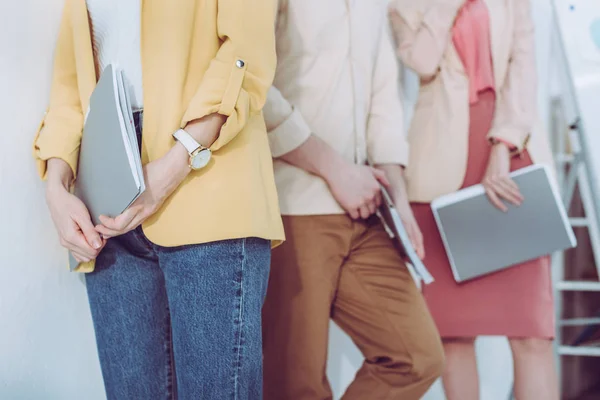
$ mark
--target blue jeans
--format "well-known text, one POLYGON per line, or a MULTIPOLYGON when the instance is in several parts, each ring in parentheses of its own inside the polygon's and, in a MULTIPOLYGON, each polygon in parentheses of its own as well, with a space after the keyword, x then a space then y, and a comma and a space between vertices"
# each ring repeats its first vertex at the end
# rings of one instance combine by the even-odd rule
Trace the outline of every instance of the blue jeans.
POLYGON ((270 257, 270 243, 264 239, 250 238, 171 248, 164 248, 150 242, 139 228, 125 235, 110 240, 97 259, 95 272, 85 276, 101 366, 108 399, 126 400, 182 399, 186 400, 217 399, 262 400, 262 359, 261 312, 268 280, 270 257))

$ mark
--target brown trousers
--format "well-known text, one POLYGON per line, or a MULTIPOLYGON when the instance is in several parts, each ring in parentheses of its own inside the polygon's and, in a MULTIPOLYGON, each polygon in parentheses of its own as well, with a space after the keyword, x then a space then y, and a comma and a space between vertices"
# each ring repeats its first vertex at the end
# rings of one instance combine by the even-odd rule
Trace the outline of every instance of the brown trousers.
POLYGON ((264 383, 265 400, 317 400, 332 399, 332 394, 326 375, 329 321, 330 317, 349 335, 365 357, 365 362, 342 399, 347 400, 386 400, 390 399, 419 400, 441 373, 443 368, 443 350, 437 330, 421 295, 403 261, 376 216, 367 221, 353 221, 346 215, 327 215, 323 216, 284 216, 287 241, 273 251, 271 275, 263 313, 264 383))

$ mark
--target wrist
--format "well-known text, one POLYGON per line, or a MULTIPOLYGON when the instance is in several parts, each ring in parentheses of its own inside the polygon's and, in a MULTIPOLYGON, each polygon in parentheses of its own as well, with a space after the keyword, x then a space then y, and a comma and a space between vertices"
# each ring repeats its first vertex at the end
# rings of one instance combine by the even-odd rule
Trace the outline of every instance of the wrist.
POLYGON ((226 117, 220 114, 212 114, 200 119, 191 121, 185 126, 184 130, 196 140, 200 144, 208 149, 215 142, 219 135, 221 127, 226 121, 226 117))
POLYGON ((191 171, 189 164, 190 160, 189 154, 187 150, 180 142, 176 142, 167 155, 165 156, 166 160, 166 169, 169 175, 173 177, 175 180, 180 182, 184 180, 191 171))
POLYGON ((406 188, 403 181, 397 184, 396 184, 392 191, 390 191, 390 196, 391 196, 395 206, 399 211, 403 211, 410 210, 410 206, 407 193, 406 188))
POLYGON ((45 194, 47 199, 54 198, 55 196, 69 191, 69 186, 60 181, 61 180, 47 178, 45 194))
POLYGON ((46 183, 46 190, 49 191, 66 190, 67 192, 70 188, 70 180, 64 178, 64 177, 48 175, 46 183))
POLYGON ((508 142, 504 140, 500 140, 496 138, 492 137, 489 141, 491 145, 491 153, 495 157, 502 157, 511 158, 514 150, 514 146, 508 142))
POLYGON ((338 172, 345 170, 348 163, 344 158, 339 155, 340 154, 335 153, 335 156, 328 160, 322 160, 324 161, 318 169, 318 174, 329 184, 336 180, 336 176, 340 173, 338 172))
POLYGON ((66 162, 61 159, 56 158, 52 158, 47 161, 47 190, 52 190, 52 191, 61 189, 68 191, 71 185, 73 178, 73 173, 70 166, 66 162))
POLYGON ((492 144, 492 152, 499 155, 505 155, 508 157, 510 156, 511 152, 510 146, 507 143, 498 141, 492 144))
POLYGON ((45 197, 47 204, 52 204, 57 202, 60 202, 64 195, 70 193, 70 182, 65 180, 59 179, 61 177, 54 175, 49 175, 46 182, 45 193, 45 197))
POLYGON ((170 196, 182 183, 189 174, 191 170, 188 162, 189 156, 186 150, 180 144, 176 144, 162 157, 145 165, 144 168, 146 184, 151 186, 154 196, 162 201, 170 196))
POLYGON ((489 141, 492 146, 501 145, 506 146, 509 150, 510 151, 515 151, 517 148, 517 146, 507 140, 499 138, 493 137, 489 137, 489 141))

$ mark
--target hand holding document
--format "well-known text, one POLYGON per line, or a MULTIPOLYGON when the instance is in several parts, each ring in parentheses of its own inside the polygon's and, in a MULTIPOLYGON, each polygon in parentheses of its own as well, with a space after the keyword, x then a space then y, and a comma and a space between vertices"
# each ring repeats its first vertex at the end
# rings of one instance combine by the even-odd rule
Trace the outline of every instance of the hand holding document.
POLYGON ((421 280, 426 284, 431 284, 434 280, 432 276, 417 254, 412 244, 408 234, 397 210, 386 188, 381 185, 382 205, 377 213, 390 237, 394 239, 397 246, 402 255, 408 260, 421 280))
POLYGON ((565 209, 547 167, 540 165, 533 165, 511 173, 510 176, 519 188, 524 200, 520 206, 505 202, 506 212, 500 210, 488 200, 483 185, 475 185, 441 197, 432 202, 431 207, 447 253, 455 280, 460 282, 490 274, 533 259, 576 246, 576 240, 565 209))
MULTIPOLYGON (((90 108, 85 120, 79 158, 78 172, 74 193, 87 207, 94 225, 100 224, 99 216, 103 215, 114 217, 126 210, 145 190, 143 171, 131 106, 124 81, 123 72, 109 64, 104 71, 90 99, 90 108)), ((80 265, 71 254, 69 263, 72 271, 80 265)))

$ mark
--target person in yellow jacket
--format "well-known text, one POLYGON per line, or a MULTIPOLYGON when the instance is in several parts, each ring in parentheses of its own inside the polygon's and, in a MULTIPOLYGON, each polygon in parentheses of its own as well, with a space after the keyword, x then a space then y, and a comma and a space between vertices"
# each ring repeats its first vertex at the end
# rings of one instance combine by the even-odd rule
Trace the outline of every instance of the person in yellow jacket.
POLYGON ((274 0, 181 0, 174 2, 151 0, 66 0, 56 49, 50 104, 33 146, 41 176, 47 180, 47 202, 62 243, 82 265, 86 281, 106 391, 109 399, 147 399, 172 396, 176 389, 180 399, 260 399, 262 395, 261 313, 268 277, 271 247, 284 239, 262 106, 275 73, 274 0), (116 63, 123 69, 133 103, 147 190, 123 215, 102 217, 100 226, 93 226, 85 205, 68 190, 76 176, 84 118, 93 89, 105 66, 116 63), (198 159, 194 147, 202 145, 203 159, 198 159))

